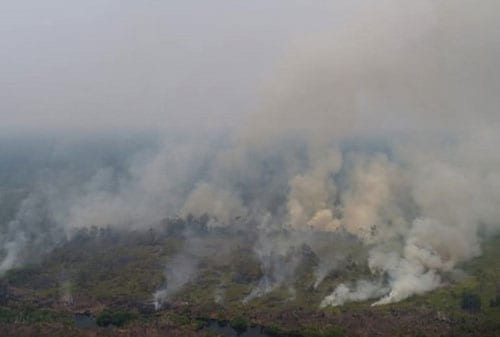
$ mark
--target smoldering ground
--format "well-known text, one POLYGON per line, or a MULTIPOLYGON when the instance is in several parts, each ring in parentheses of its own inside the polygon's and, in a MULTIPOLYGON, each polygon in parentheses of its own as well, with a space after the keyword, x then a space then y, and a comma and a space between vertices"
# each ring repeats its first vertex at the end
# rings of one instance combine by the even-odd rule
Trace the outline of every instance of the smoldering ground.
MULTIPOLYGON (((295 253, 306 244, 318 258, 315 286, 332 270, 342 271, 349 258, 365 264, 370 271, 365 277, 351 284, 342 284, 321 302, 322 306, 375 299, 374 305, 393 302, 440 287, 444 274, 481 253, 482 237, 499 233, 500 176, 499 129, 500 50, 498 4, 491 0, 483 1, 480 6, 468 1, 388 1, 368 2, 350 20, 333 32, 313 36, 293 47, 265 88, 260 108, 248 116, 243 126, 234 128, 222 139, 195 136, 190 132, 174 139, 167 137, 156 150, 134 151, 119 173, 114 167, 101 167, 71 186, 56 184, 31 192, 2 231, 2 271, 24 262, 30 255, 23 252, 41 239, 40 246, 49 247, 63 238, 40 231, 40 217, 33 218, 33 195, 42 195, 47 202, 42 208, 50 228, 67 238, 76 229, 87 226, 119 226, 128 228, 153 226, 166 217, 208 217, 208 228, 239 228, 255 237, 254 252, 261 264, 262 279, 244 301, 263 295, 279 286, 293 286, 296 269, 303 255, 295 253), (363 247, 361 254, 350 254, 344 242, 355 243, 363 247), (324 232, 339 238, 328 243, 320 238, 324 232)), ((186 283, 195 278, 199 257, 209 253, 202 238, 189 234, 185 248, 165 268, 166 283, 155 295, 157 303, 165 301, 186 283)))

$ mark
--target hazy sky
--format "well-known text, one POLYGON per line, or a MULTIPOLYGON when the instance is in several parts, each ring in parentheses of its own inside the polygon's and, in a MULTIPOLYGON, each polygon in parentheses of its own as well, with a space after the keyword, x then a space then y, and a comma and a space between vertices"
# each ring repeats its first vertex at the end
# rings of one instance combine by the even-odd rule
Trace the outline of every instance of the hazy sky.
POLYGON ((290 46, 311 34, 334 29, 349 17, 362 0, 313 1, 269 0, 240 1, 230 0, 200 1, 184 0, 180 1, 76 0, 0 0, 0 132, 14 132, 18 130, 89 129, 170 127, 181 125, 235 125, 245 112, 255 109, 262 84, 271 74, 290 46))

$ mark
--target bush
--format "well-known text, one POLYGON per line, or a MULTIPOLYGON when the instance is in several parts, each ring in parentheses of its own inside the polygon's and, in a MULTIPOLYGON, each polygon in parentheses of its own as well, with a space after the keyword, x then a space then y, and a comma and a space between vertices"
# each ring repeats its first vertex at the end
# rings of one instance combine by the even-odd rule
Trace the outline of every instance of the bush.
POLYGON ((97 326, 108 326, 112 325, 118 327, 120 327, 133 320, 137 317, 133 312, 118 310, 111 310, 107 309, 98 315, 96 319, 97 326))
POLYGON ((68 320, 68 317, 64 314, 53 311, 46 309, 40 309, 28 306, 23 307, 15 308, 0 307, 0 323, 14 323, 18 322, 27 323, 52 322, 64 322, 68 320))
POLYGON ((322 328, 310 328, 300 333, 304 337, 343 337, 345 332, 341 329, 337 327, 326 327, 322 328))
POLYGON ((496 296, 492 299, 490 301, 490 307, 500 307, 500 284, 497 284, 496 289, 496 296))
POLYGON ((7 308, 0 307, 0 323, 9 323, 14 322, 16 318, 16 314, 14 311, 7 308))
POLYGON ((495 298, 490 300, 490 306, 493 307, 500 307, 500 295, 497 295, 495 298))
POLYGON ((248 324, 246 320, 242 317, 238 317, 231 321, 230 320, 230 325, 239 333, 241 333, 247 330, 248 324))
POLYGON ((271 325, 271 326, 264 328, 264 332, 269 335, 272 336, 280 336, 285 334, 285 330, 282 328, 276 325, 271 325))
POLYGON ((479 312, 481 309, 481 298, 476 294, 464 292, 462 295, 462 306, 461 304, 462 309, 471 312, 479 312))

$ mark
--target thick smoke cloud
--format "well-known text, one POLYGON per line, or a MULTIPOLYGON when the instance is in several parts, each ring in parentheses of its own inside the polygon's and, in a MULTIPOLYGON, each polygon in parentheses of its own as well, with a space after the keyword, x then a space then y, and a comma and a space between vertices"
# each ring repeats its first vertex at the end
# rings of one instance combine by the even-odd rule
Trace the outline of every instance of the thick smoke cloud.
MULTIPOLYGON (((321 307, 374 299, 374 305, 395 302, 439 287, 443 276, 459 264, 480 254, 481 235, 491 235, 500 231, 500 156, 495 146, 500 143, 499 128, 500 56, 499 23, 495 16, 500 7, 496 1, 427 1, 388 0, 372 2, 361 8, 351 20, 334 32, 312 37, 306 43, 295 46, 266 87, 261 108, 249 116, 245 124, 221 142, 206 143, 197 139, 169 141, 159 151, 135 156, 125 174, 116 179, 110 170, 101 170, 65 198, 64 206, 54 209, 52 221, 70 233, 72 229, 91 225, 102 226, 111 225, 131 227, 150 226, 169 216, 209 216, 209 227, 240 227, 256 235, 255 252, 264 276, 244 301, 263 295, 280 286, 293 288, 296 269, 303 259, 301 247, 308 246, 319 259, 314 287, 318 287, 331 270, 342 271, 348 258, 367 266, 371 274, 353 283, 343 282, 321 302, 321 307), (322 232, 339 239, 330 245, 321 240, 322 232), (342 240, 360 248, 347 255, 342 240)), ((166 267, 167 284, 154 295, 158 306, 196 276, 198 260, 207 252, 197 238, 196 245, 188 244, 166 267)), ((0 272, 16 265, 26 241, 22 226, 13 222, 7 235, 1 238, 4 256, 0 264, 0 272)))

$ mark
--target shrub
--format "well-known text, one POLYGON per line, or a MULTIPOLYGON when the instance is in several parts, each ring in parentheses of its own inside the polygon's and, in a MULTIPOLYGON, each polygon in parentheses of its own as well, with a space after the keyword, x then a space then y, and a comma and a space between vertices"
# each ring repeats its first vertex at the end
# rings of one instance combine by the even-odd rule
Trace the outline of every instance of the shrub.
POLYGON ((307 337, 343 337, 345 332, 341 329, 337 327, 323 327, 325 328, 320 328, 308 329, 302 332, 302 336, 307 337))
POLYGON ((66 322, 69 318, 64 314, 60 313, 46 309, 40 309, 28 306, 23 307, 15 308, 0 307, 0 323, 13 323, 17 322, 28 323, 51 322, 66 322))
POLYGON ((128 311, 118 310, 111 310, 107 309, 100 313, 96 318, 96 322, 98 326, 108 326, 112 325, 118 327, 120 327, 133 320, 136 318, 136 314, 128 311))
POLYGON ((465 292, 462 295, 462 303, 461 305, 462 309, 471 312, 479 312, 481 309, 481 298, 476 294, 465 292))
POLYGON ((492 299, 490 301, 490 306, 493 307, 500 307, 500 284, 497 284, 496 289, 496 296, 492 299))
POLYGON ((247 321, 242 317, 238 317, 230 321, 230 325, 239 333, 243 332, 247 329, 248 325, 247 321))
POLYGON ((500 295, 497 295, 495 298, 490 300, 490 306, 493 307, 500 307, 500 295))

